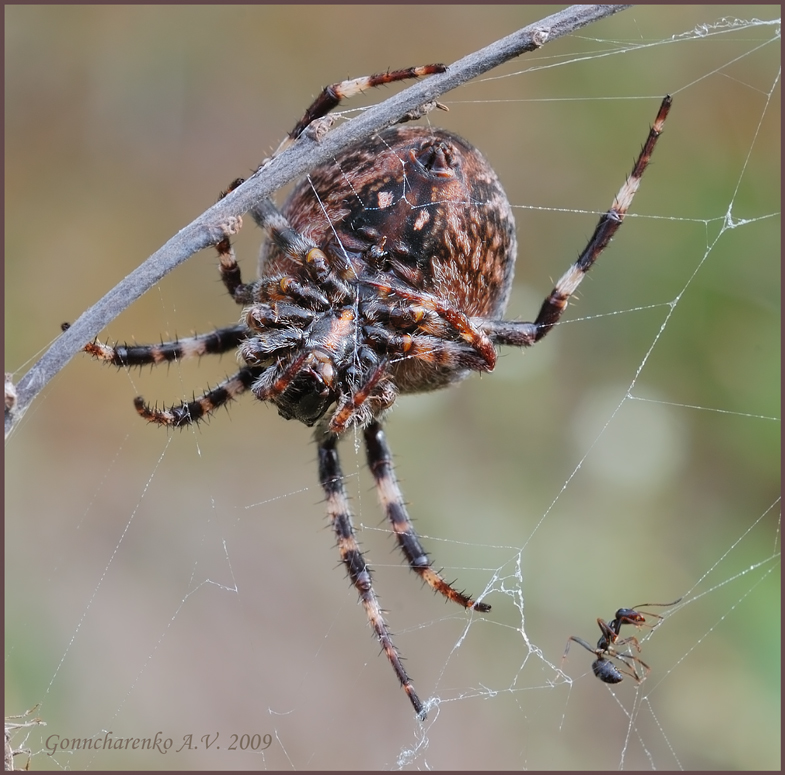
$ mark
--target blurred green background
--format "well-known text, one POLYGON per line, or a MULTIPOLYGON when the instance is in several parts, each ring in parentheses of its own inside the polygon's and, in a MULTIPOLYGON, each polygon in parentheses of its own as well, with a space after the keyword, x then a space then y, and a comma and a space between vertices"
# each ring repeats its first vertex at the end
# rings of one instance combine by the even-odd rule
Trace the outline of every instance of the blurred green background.
MULTIPOLYGON (((119 372, 78 357, 44 390, 6 446, 6 714, 37 704, 48 726, 30 736, 34 769, 462 768, 599 769, 775 769, 780 767, 780 425, 780 151, 779 37, 776 25, 733 25, 729 19, 775 19, 780 6, 637 6, 508 65, 442 98, 451 111, 428 117, 475 143, 494 165, 516 210, 520 256, 508 316, 526 320, 582 247, 630 168, 664 93, 674 94, 674 109, 629 218, 567 312, 570 321, 531 352, 505 351, 495 372, 438 394, 401 400, 387 426, 411 514, 438 566, 472 593, 485 590, 493 612, 475 621, 432 596, 402 564, 384 527, 361 453, 344 441, 344 467, 379 594, 421 697, 443 700, 420 732, 345 578, 324 514, 309 429, 281 421, 274 409, 246 398, 195 431, 171 434, 145 426, 132 411, 135 394, 170 404, 233 370, 232 356, 150 372, 119 372), (630 679, 611 692, 590 674, 591 655, 574 647, 564 668, 576 683, 560 683, 557 672, 568 635, 597 639, 596 618, 644 600, 666 601, 688 599, 642 648, 653 673, 637 693, 630 679), (47 736, 90 737, 106 730, 118 737, 193 736, 199 751, 40 754, 47 736), (264 754, 226 750, 232 734, 271 734, 275 740, 264 754), (204 751, 199 737, 218 732, 221 748, 204 751)), ((58 334, 61 321, 74 319, 273 149, 324 84, 385 69, 456 59, 554 11, 546 6, 63 6, 7 6, 6 21, 6 370, 20 377, 58 334)), ((103 338, 147 342, 234 322, 239 312, 219 283, 212 251, 196 255, 112 323, 103 338)), ((252 274, 261 234, 248 224, 235 243, 247 277, 252 274)), ((346 105, 355 109, 394 92, 384 87, 346 105)))

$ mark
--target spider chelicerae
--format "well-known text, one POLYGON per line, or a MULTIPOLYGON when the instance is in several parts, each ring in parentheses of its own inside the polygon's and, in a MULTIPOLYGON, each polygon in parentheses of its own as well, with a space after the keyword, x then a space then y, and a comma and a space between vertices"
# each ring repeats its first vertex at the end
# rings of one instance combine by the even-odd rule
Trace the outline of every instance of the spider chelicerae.
MULTIPOLYGON (((398 395, 434 390, 459 381, 472 372, 492 372, 498 346, 530 347, 555 326, 573 293, 620 226, 645 171, 672 102, 666 96, 632 172, 582 252, 547 297, 533 323, 502 319, 511 287, 517 245, 512 209, 494 171, 475 147, 454 134, 427 126, 394 125, 317 167, 297 185, 280 210, 267 198, 250 211, 268 238, 261 250, 259 280, 244 283, 228 236, 217 244, 222 283, 243 311, 239 323, 202 335, 154 345, 107 345, 94 341, 83 348, 96 358, 125 367, 161 363, 237 349, 242 366, 237 373, 193 400, 160 410, 135 398, 137 412, 151 423, 182 427, 196 422, 246 391, 275 404, 281 416, 315 426, 319 476, 342 561, 377 637, 418 717, 426 713, 400 658, 372 585, 370 569, 358 544, 337 450, 338 440, 352 428, 361 433, 380 502, 409 566, 432 588, 465 608, 485 614, 491 607, 458 590, 435 569, 412 525, 395 475, 382 421, 398 395)), ((275 152, 283 152, 316 120, 323 120, 344 99, 374 86, 445 71, 444 65, 430 65, 339 82, 325 88, 275 152)))

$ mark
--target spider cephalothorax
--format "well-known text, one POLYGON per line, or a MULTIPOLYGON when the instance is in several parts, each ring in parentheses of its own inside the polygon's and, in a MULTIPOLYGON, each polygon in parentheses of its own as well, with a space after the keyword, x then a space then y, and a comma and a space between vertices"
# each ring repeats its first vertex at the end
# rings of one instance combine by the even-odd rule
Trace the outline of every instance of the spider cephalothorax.
MULTIPOLYGON (((316 426, 320 480, 342 561, 366 611, 371 626, 419 717, 426 713, 394 645, 371 583, 370 570, 357 542, 337 451, 337 440, 351 427, 361 430, 380 502, 408 564, 433 589, 470 610, 487 613, 491 607, 457 590, 434 569, 413 528, 396 477, 380 420, 399 394, 442 388, 474 371, 492 371, 498 345, 532 346, 557 323, 572 294, 621 224, 662 129, 671 101, 666 97, 631 174, 581 254, 548 295, 533 323, 501 320, 509 294, 516 251, 513 213, 494 171, 477 150, 459 136, 429 127, 395 127, 385 130, 319 166, 297 185, 280 212, 268 198, 255 205, 250 214, 269 237, 261 251, 259 280, 244 284, 228 236, 217 244, 222 282, 243 311, 240 323, 205 335, 158 345, 108 346, 95 341, 84 348, 95 357, 126 367, 236 350, 244 365, 236 374, 197 398, 168 409, 150 408, 140 396, 134 401, 139 414, 154 423, 177 426, 192 424, 247 390, 276 405, 281 416, 316 426)), ((444 71, 443 65, 431 65, 346 81, 326 87, 278 149, 282 153, 315 120, 326 115, 343 99, 372 86, 444 71)))

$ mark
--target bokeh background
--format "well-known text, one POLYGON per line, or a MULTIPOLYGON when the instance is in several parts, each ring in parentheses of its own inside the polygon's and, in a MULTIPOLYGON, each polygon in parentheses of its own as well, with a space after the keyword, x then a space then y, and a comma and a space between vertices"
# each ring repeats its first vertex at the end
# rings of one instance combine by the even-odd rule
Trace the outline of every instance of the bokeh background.
MULTIPOLYGON (((775 20, 780 6, 648 6, 623 12, 443 97, 450 110, 428 118, 470 139, 493 163, 517 212, 520 254, 509 317, 528 319, 583 244, 627 173, 665 92, 676 96, 672 116, 629 218, 569 309, 569 322, 531 352, 505 351, 495 372, 434 395, 401 400, 387 430, 412 514, 437 563, 473 593, 485 590, 493 612, 475 621, 435 599, 402 565, 384 528, 364 462, 350 439, 343 444, 344 469, 381 598, 421 697, 441 699, 423 729, 416 723, 345 579, 324 514, 309 429, 282 421, 273 409, 246 398, 195 431, 169 434, 138 421, 130 401, 139 393, 169 404, 232 372, 233 358, 128 374, 77 358, 45 389, 6 446, 6 714, 34 706, 47 725, 29 735, 33 769, 376 769, 385 768, 676 769, 775 769, 780 767, 780 378, 780 50, 777 26, 732 24, 733 18, 775 20), (567 636, 598 637, 595 618, 641 601, 663 602, 687 596, 643 649, 653 673, 638 692, 630 679, 611 692, 590 674, 591 655, 574 646, 564 667, 572 686, 557 674, 567 636), (192 748, 166 754, 126 751, 45 753, 45 739, 104 736, 193 738, 192 748), (271 735, 266 752, 227 751, 232 734, 271 735), (217 733, 220 747, 206 751, 200 737, 217 733)), ((106 6, 7 6, 6 11, 6 369, 19 378, 57 336, 61 322, 74 319, 273 149, 325 83, 385 69, 455 59, 550 13, 554 7, 518 6, 106 6)), ((207 250, 177 270, 112 323, 103 338, 147 342, 228 324, 239 314, 218 281, 214 254, 207 250)), ((249 224, 235 242, 247 276, 253 272, 260 233, 249 224)), ((382 88, 345 106, 350 110, 386 96, 382 88)))

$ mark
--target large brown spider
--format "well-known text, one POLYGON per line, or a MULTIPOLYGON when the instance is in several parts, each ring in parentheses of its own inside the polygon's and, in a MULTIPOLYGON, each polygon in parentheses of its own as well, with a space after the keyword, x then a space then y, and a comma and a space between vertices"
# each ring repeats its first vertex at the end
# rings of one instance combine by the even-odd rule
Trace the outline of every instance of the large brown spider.
MULTIPOLYGON (((315 426, 320 479, 341 557, 377 637, 419 718, 426 714, 393 642, 371 582, 371 573, 357 542, 337 450, 338 439, 353 427, 362 432, 379 499, 408 564, 430 587, 466 608, 487 613, 491 607, 455 589, 434 568, 409 519, 382 426, 382 419, 399 394, 434 390, 464 379, 471 371, 492 372, 498 345, 525 347, 535 344, 557 323, 569 299, 623 221, 663 126, 672 101, 666 97, 632 172, 580 256, 547 297, 533 323, 502 319, 511 286, 517 246, 512 209, 494 171, 476 148, 454 134, 427 126, 390 127, 313 170, 295 189, 280 210, 267 198, 253 208, 250 215, 269 237, 261 249, 259 280, 244 284, 228 237, 217 244, 220 274, 227 291, 244 310, 239 323, 204 335, 155 345, 109 346, 96 341, 84 348, 95 357, 123 367, 154 364, 237 349, 243 366, 236 374, 194 400, 165 409, 152 408, 139 397, 134 400, 138 413, 152 423, 182 427, 201 419, 247 390, 276 405, 281 416, 315 426)), ((344 99, 369 87, 444 71, 440 64, 345 81, 326 87, 278 149, 283 151, 315 120, 323 117, 344 99)))

